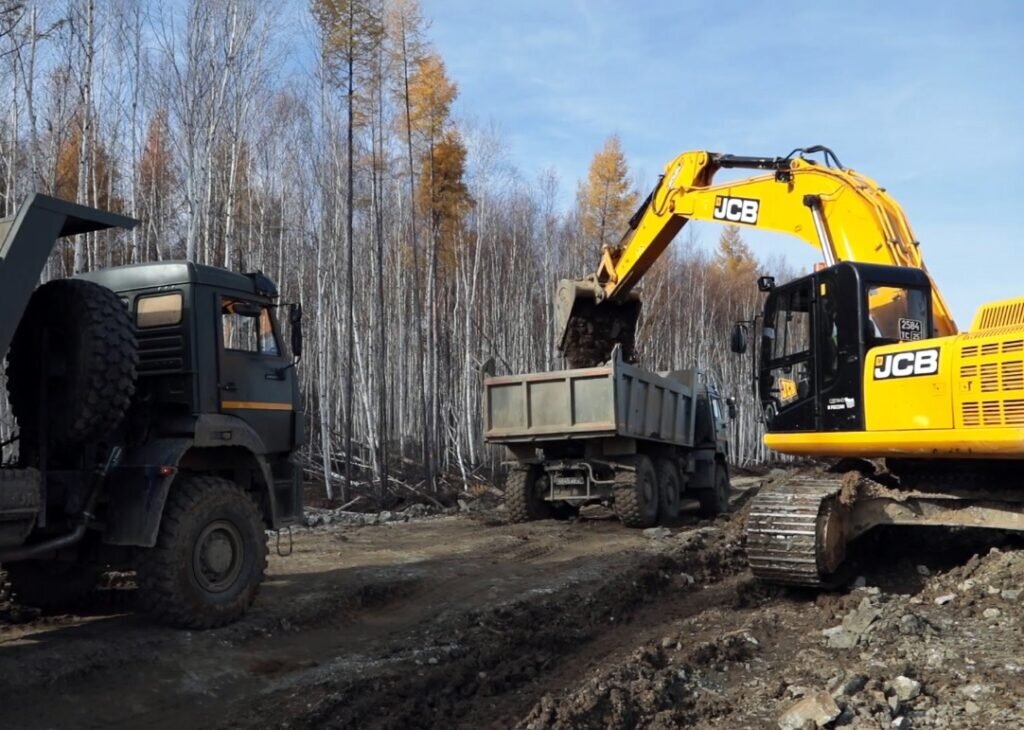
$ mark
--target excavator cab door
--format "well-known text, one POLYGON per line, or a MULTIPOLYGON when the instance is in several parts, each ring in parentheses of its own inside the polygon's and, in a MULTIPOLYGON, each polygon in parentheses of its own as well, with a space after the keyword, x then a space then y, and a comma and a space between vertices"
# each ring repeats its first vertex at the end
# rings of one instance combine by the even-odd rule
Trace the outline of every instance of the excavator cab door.
POLYGON ((933 331, 930 284, 925 272, 911 268, 844 262, 772 289, 765 303, 760 353, 758 389, 765 422, 770 432, 830 431, 864 430, 863 371, 871 349, 880 345, 924 338, 933 331))
POLYGON ((773 290, 766 301, 762 331, 761 360, 762 364, 758 384, 764 420, 770 431, 812 431, 817 429, 815 374, 813 277, 805 277, 773 290))
POLYGON ((860 391, 863 347, 860 331, 859 283, 855 272, 846 265, 840 265, 801 278, 772 290, 766 302, 762 332, 761 367, 758 385, 765 423, 770 431, 779 432, 859 430, 863 425, 860 391))

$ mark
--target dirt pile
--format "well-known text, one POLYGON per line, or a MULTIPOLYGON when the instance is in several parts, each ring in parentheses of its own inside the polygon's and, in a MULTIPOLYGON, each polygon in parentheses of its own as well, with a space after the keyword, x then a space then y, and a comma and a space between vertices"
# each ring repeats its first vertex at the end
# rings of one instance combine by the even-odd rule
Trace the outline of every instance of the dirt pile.
MULTIPOLYGON (((866 572, 846 591, 822 595, 764 587, 747 579, 736 584, 727 611, 720 604, 673 624, 674 632, 646 643, 614 665, 595 668, 575 686, 561 693, 547 693, 519 725, 530 730, 588 727, 625 727, 937 728, 1024 727, 1024 592, 1024 552, 987 547, 993 536, 938 531, 923 538, 919 532, 894 536, 885 549, 906 558, 879 562, 875 549, 867 545, 866 572), (945 549, 933 549, 932 541, 948 541, 945 549), (978 547, 986 550, 968 558, 970 549, 978 547)), ((685 534, 685 540, 699 540, 700 530, 685 534)))

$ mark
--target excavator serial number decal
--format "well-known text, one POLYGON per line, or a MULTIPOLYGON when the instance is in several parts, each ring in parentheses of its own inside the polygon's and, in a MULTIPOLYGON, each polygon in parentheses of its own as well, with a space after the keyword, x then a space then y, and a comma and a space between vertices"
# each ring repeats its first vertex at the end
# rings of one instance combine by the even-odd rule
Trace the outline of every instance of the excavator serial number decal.
POLYGON ((758 219, 760 201, 756 199, 722 196, 716 196, 715 205, 713 213, 715 219, 748 224, 756 224, 758 219))
POLYGON ((875 380, 930 375, 937 373, 939 369, 939 348, 934 348, 887 354, 875 357, 873 374, 875 380))

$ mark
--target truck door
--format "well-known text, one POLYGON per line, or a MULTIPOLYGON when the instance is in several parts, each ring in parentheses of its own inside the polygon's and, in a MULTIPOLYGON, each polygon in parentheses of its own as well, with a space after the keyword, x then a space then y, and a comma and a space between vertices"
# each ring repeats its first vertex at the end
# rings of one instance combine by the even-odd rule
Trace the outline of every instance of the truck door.
POLYGON ((238 417, 248 423, 262 439, 269 453, 287 452, 292 448, 294 411, 293 398, 294 369, 282 346, 277 324, 270 307, 257 301, 233 294, 219 297, 220 314, 220 360, 219 387, 221 412, 238 417))
POLYGON ((761 366, 758 385, 763 414, 768 430, 775 432, 812 431, 817 429, 813 313, 813 295, 814 277, 806 277, 774 290, 766 303, 762 333, 761 366))

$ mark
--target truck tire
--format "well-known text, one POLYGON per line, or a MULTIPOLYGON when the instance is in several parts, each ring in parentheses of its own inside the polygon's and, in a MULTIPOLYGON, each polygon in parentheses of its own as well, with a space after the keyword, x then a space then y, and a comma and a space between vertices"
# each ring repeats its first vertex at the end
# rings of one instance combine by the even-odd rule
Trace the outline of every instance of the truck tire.
POLYGON ((97 587, 100 571, 97 565, 91 562, 38 561, 32 560, 6 564, 8 590, 14 602, 22 606, 46 610, 66 609, 76 606, 97 587))
POLYGON ((661 522, 670 522, 679 518, 681 503, 682 482, 680 473, 675 461, 669 458, 660 458, 656 463, 656 469, 659 487, 659 518, 661 522))
POLYGON ((715 466, 713 487, 709 489, 696 490, 696 494, 700 505, 699 514, 704 517, 712 517, 729 511, 729 500, 731 492, 731 487, 727 467, 718 461, 715 466))
POLYGON ((614 503, 616 513, 623 524, 629 527, 644 528, 652 526, 657 522, 659 503, 659 491, 657 474, 651 459, 644 455, 638 455, 634 461, 635 471, 618 471, 615 476, 614 503))
POLYGON ((39 393, 45 387, 47 400, 47 422, 43 424, 54 444, 74 444, 111 431, 119 425, 130 405, 137 375, 138 353, 133 322, 123 302, 113 291, 86 280, 59 279, 44 284, 34 292, 10 346, 7 367, 9 401, 24 438, 31 443, 39 432, 39 393), (48 332, 44 363, 43 341, 39 334, 48 332))
POLYGON ((257 594, 267 566, 267 540, 261 513, 249 493, 231 481, 214 476, 192 476, 173 486, 165 504, 156 546, 140 551, 137 569, 140 605, 143 609, 163 622, 180 628, 209 629, 236 621, 247 611, 257 594))
POLYGON ((511 524, 546 519, 551 516, 551 505, 543 500, 538 493, 537 484, 540 477, 538 469, 513 469, 508 472, 505 481, 505 502, 511 524))

